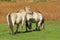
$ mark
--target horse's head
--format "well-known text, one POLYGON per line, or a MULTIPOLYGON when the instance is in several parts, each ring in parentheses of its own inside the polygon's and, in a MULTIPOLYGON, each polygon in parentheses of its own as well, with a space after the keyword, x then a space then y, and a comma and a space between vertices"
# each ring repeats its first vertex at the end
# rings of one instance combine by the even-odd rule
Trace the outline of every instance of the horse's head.
POLYGON ((27 14, 28 13, 32 13, 32 12, 31 8, 26 6, 25 8, 24 6, 24 8, 27 14))

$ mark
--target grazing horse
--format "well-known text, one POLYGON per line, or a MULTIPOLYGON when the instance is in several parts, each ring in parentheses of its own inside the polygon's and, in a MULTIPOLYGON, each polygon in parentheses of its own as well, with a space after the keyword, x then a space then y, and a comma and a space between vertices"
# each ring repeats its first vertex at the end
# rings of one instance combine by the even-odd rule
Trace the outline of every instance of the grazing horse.
MULTIPOLYGON (((22 28, 25 20, 26 11, 24 9, 19 10, 18 12, 15 12, 15 13, 14 12, 9 12, 7 16, 7 22, 8 22, 8 25, 10 28, 12 34, 14 34, 14 30, 13 30, 13 27, 15 23, 17 25, 17 28, 16 28, 16 33, 18 32, 19 24, 21 24, 21 28, 22 28)), ((22 29, 21 29, 22 30, 22 29)))
POLYGON ((42 14, 40 14, 42 13, 38 11, 36 12, 32 12, 30 9, 31 12, 26 14, 26 31, 28 31, 27 28, 31 29, 29 30, 32 31, 32 23, 36 23, 36 30, 40 30, 44 28, 44 18, 42 14))

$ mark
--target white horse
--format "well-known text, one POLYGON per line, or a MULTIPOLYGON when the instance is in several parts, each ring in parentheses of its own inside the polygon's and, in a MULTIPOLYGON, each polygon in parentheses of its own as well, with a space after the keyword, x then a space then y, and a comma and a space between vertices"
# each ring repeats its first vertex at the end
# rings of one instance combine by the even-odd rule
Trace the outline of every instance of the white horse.
POLYGON ((30 9, 31 13, 27 13, 26 16, 26 32, 27 30, 28 32, 27 27, 31 30, 29 31, 32 31, 32 23, 36 23, 36 30, 40 30, 44 28, 44 18, 42 14, 40 13, 42 12, 37 11, 39 12, 32 12, 30 9))
POLYGON ((20 11, 15 13, 13 12, 9 12, 7 16, 7 18, 8 26, 9 26, 12 33, 13 35, 14 33, 13 27, 15 23, 17 25, 16 34, 18 32, 19 24, 21 24, 21 31, 25 20, 26 11, 24 9, 20 9, 22 10, 18 10, 20 11))

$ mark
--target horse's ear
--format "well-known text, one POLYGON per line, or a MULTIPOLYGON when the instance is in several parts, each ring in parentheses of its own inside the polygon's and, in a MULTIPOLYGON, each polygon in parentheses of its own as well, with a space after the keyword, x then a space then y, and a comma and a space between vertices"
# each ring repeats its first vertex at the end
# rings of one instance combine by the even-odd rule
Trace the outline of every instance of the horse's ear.
POLYGON ((26 6, 24 8, 25 12, 27 8, 28 8, 30 7, 26 6))

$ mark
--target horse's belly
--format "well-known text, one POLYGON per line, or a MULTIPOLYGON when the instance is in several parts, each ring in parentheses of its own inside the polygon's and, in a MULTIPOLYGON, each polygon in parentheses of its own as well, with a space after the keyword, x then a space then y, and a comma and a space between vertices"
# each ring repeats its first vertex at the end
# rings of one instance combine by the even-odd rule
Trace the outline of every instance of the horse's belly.
POLYGON ((22 22, 22 18, 17 18, 16 21, 16 23, 21 23, 22 22))
POLYGON ((29 21, 33 23, 37 22, 36 21, 35 19, 30 19, 29 21))

